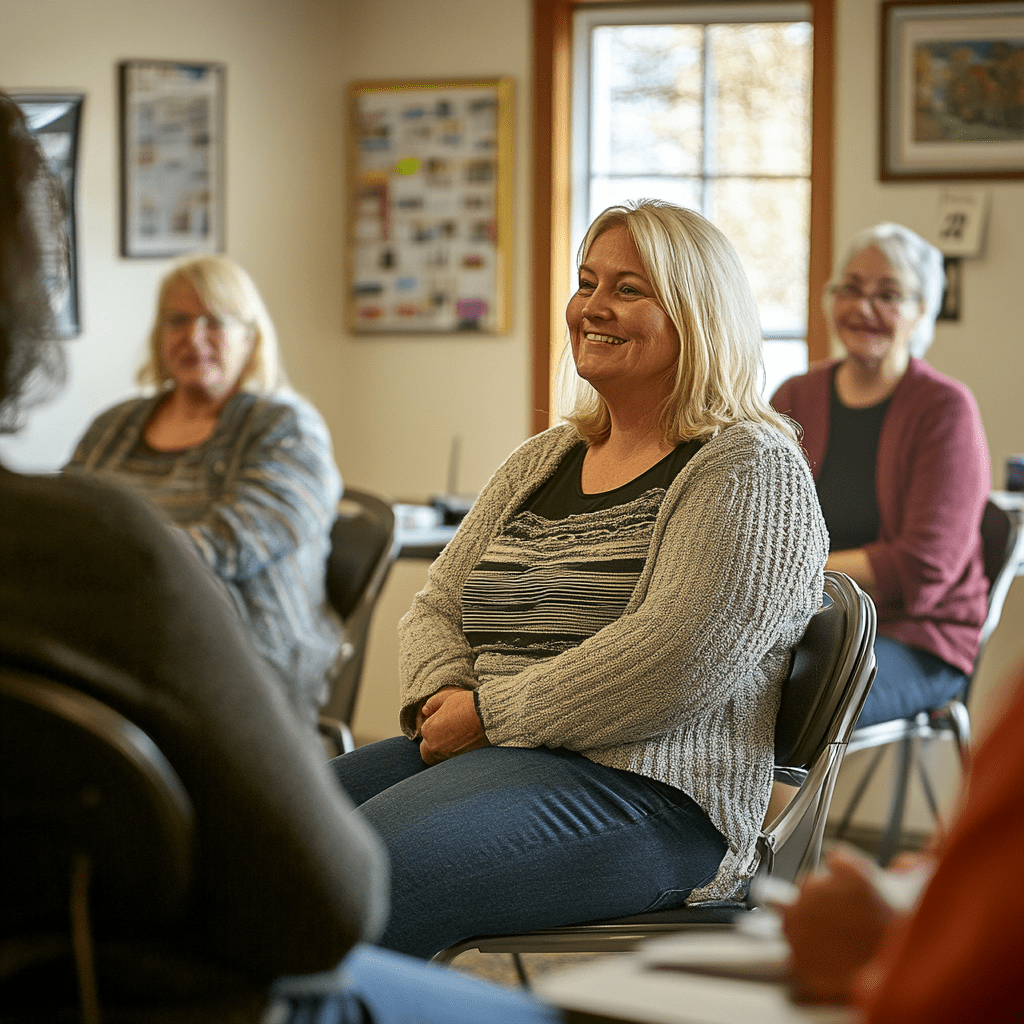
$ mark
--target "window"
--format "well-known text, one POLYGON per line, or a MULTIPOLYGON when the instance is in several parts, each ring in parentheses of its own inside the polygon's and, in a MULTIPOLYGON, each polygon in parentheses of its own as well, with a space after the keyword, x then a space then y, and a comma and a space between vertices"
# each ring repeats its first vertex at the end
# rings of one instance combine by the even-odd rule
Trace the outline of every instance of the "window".
POLYGON ((648 7, 638 6, 578 8, 573 17, 571 221, 573 252, 593 217, 610 204, 641 197, 661 198, 698 210, 720 227, 735 245, 749 277, 760 312, 765 345, 766 393, 807 366, 808 274, 810 223, 812 30, 808 3, 722 3, 648 7))

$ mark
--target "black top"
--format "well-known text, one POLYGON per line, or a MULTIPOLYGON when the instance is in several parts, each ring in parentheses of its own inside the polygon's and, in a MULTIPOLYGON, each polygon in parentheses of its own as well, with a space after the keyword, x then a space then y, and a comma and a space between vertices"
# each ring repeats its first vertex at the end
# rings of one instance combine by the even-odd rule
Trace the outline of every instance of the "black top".
POLYGON ((480 675, 516 670, 531 662, 548 659, 577 645, 623 614, 646 563, 656 518, 668 487, 702 444, 697 440, 679 446, 634 480, 609 491, 585 495, 580 479, 587 446, 581 442, 565 455, 552 477, 530 496, 489 545, 463 586, 462 626, 480 675))
POLYGON ((838 395, 833 371, 830 406, 829 433, 825 456, 816 481, 816 488, 830 539, 830 550, 837 551, 858 548, 877 539, 879 532, 879 513, 876 490, 876 470, 881 427, 890 402, 890 397, 876 405, 864 408, 852 408, 843 404, 838 395))
POLYGON ((582 441, 568 452, 553 475, 523 505, 519 511, 528 511, 549 520, 560 520, 569 516, 613 508, 630 502, 653 488, 667 490, 677 475, 702 446, 702 441, 694 440, 678 446, 661 460, 632 481, 609 491, 592 494, 583 493, 581 481, 582 468, 588 446, 582 441))

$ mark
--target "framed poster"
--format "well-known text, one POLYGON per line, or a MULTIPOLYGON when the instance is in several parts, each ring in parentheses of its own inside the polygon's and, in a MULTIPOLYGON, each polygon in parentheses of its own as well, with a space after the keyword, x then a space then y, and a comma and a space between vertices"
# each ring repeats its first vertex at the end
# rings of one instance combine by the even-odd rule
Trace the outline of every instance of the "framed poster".
POLYGON ((348 329, 359 334, 420 333, 503 333, 510 325, 512 228, 512 80, 501 79, 462 81, 361 82, 350 86, 347 278, 346 282, 348 329))
POLYGON ((889 2, 882 4, 882 61, 880 179, 889 181, 908 180, 1024 177, 1024 2, 889 2))
POLYGON ((122 255, 129 257, 161 257, 224 250, 224 104, 225 70, 224 65, 158 61, 129 61, 120 63, 122 255))
POLYGON ((79 294, 76 219, 76 184, 78 152, 84 93, 11 93, 24 116, 29 129, 36 138, 53 174, 63 186, 65 206, 65 238, 54 244, 47 254, 47 280, 55 315, 58 338, 69 338, 81 334, 81 320, 79 294))

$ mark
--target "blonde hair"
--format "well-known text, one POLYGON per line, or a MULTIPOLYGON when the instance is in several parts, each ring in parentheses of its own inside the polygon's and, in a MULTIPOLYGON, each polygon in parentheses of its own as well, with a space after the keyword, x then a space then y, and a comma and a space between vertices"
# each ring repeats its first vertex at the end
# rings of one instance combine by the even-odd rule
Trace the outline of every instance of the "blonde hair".
POLYGON ((138 371, 137 380, 142 385, 164 389, 174 384, 162 360, 162 320, 169 291, 177 283, 186 282, 194 288, 202 304, 215 316, 237 319, 249 329, 253 342, 252 353, 239 381, 239 389, 267 395, 288 385, 281 361, 274 325, 253 280, 243 268, 225 256, 214 254, 205 254, 188 258, 172 267, 162 280, 158 293, 155 321, 149 336, 147 360, 138 371))
MULTIPOLYGON (((657 299, 679 334, 680 348, 673 389, 660 410, 663 440, 672 446, 696 438, 709 439, 736 422, 751 421, 769 424, 796 440, 794 424, 774 410, 761 396, 764 375, 762 337, 757 307, 735 249, 721 231, 696 212, 657 200, 644 199, 606 209, 593 221, 580 247, 577 264, 582 266, 595 239, 610 228, 625 225, 634 242, 657 299)), ((609 437, 611 422, 606 403, 591 385, 576 374, 570 346, 566 344, 559 367, 557 385, 559 414, 591 445, 609 437)))
POLYGON ((859 231, 849 241, 841 261, 836 264, 837 270, 823 292, 822 301, 826 322, 834 336, 832 288, 840 283, 850 262, 863 250, 874 247, 879 250, 898 273, 903 284, 918 296, 923 314, 908 341, 910 355, 922 359, 933 341, 935 322, 941 307, 946 280, 943 255, 939 249, 905 226, 890 222, 882 222, 859 231))

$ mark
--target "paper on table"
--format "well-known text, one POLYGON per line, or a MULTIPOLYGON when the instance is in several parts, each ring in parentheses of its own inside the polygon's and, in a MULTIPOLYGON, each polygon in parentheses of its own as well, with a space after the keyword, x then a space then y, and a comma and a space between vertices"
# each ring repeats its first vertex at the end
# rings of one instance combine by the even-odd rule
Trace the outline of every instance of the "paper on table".
POLYGON ((781 982, 787 980, 789 952, 787 942, 781 937, 764 938, 733 930, 718 932, 681 932, 645 943, 637 950, 637 958, 645 967, 688 972, 713 976, 772 982, 781 982))

